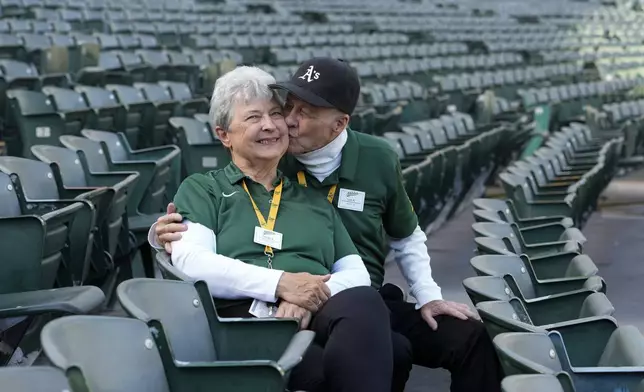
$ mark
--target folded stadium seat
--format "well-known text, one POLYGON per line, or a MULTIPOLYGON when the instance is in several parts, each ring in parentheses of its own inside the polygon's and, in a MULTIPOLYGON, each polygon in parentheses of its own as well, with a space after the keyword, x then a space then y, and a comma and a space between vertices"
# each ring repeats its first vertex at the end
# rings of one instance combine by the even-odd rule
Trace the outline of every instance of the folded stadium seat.
MULTIPOLYGON (((505 377, 502 381, 501 386, 502 392, 538 392, 542 391, 557 392, 575 392, 572 380, 567 373, 561 372, 556 374, 546 374, 514 375, 505 377)), ((635 391, 638 392, 644 392, 644 389, 635 391)))
POLYGON ((135 53, 142 59, 144 63, 150 65, 154 71, 154 79, 148 81, 155 81, 164 80, 184 82, 191 86, 195 87, 198 76, 198 68, 191 64, 171 64, 170 59, 166 52, 153 50, 139 50, 135 53))
POLYGON ((135 83, 133 86, 143 94, 143 98, 150 102, 154 105, 155 111, 153 130, 154 139, 153 146, 168 144, 172 136, 168 124, 168 120, 173 116, 178 114, 179 106, 178 102, 172 98, 169 91, 162 85, 154 83, 135 83))
MULTIPOLYGON (((116 286, 116 278, 122 266, 117 262, 125 255, 129 254, 129 240, 128 236, 126 208, 131 193, 139 179, 139 174, 134 172, 110 173, 90 173, 88 162, 84 154, 65 148, 54 146, 37 145, 32 147, 33 155, 42 162, 50 165, 58 186, 66 192, 88 192, 96 189, 105 188, 105 199, 110 202, 103 219, 105 223, 98 231, 99 238, 96 242, 99 246, 95 247, 92 257, 92 270, 90 271, 89 282, 101 287, 106 294, 114 293, 116 286)), ((101 222, 101 217, 96 221, 101 222)))
POLYGON ((642 352, 644 352, 644 337, 634 326, 623 326, 612 329, 607 328, 601 331, 595 331, 595 338, 586 340, 586 346, 578 350, 565 344, 561 334, 556 331, 545 333, 513 333, 501 334, 494 339, 494 344, 506 374, 510 375, 523 373, 536 374, 553 374, 564 372, 570 375, 577 392, 591 392, 597 390, 597 385, 605 386, 607 391, 623 389, 633 391, 641 387, 644 377, 642 352))
POLYGON ((404 167, 418 163, 425 159, 433 150, 424 150, 416 136, 400 132, 385 132, 383 136, 385 138, 399 141, 402 146, 404 153, 404 158, 401 158, 401 165, 404 167))
MULTIPOLYGON (((96 309, 102 304, 104 298, 100 290, 94 287, 67 287, 54 289, 57 272, 63 261, 63 256, 69 243, 69 229, 74 222, 75 216, 83 207, 83 202, 64 203, 52 201, 44 203, 25 200, 19 179, 0 172, 0 221, 1 240, 0 247, 3 251, 3 260, 0 275, 0 313, 3 319, 3 329, 22 321, 24 319, 12 319, 53 313, 58 315, 87 313, 96 309), (30 244, 16 250, 16 244, 30 244)), ((30 329, 25 336, 21 333, 18 339, 24 341, 37 341, 37 331, 30 329)), ((18 342, 4 341, 15 348, 18 342)), ((5 362, 9 357, 1 359, 5 362)), ((6 339, 12 340, 7 334, 6 339)))
POLYGON ((146 99, 141 91, 132 86, 124 85, 107 85, 104 87, 114 95, 118 103, 124 106, 126 111, 125 127, 124 132, 127 136, 128 142, 135 147, 138 148, 163 145, 166 135, 165 131, 160 134, 156 133, 154 128, 156 111, 153 103, 146 99))
POLYGON ((54 109, 61 117, 65 124, 64 134, 80 135, 80 131, 84 128, 96 127, 96 114, 88 105, 82 95, 74 90, 47 86, 49 87, 43 87, 42 91, 51 103, 54 109))
POLYGON ((465 279, 463 285, 469 297, 474 304, 487 301, 508 300, 515 297, 526 303, 540 307, 543 312, 550 312, 552 316, 562 317, 569 320, 577 318, 580 309, 590 294, 603 292, 605 288, 604 282, 600 277, 592 276, 575 283, 535 283, 522 271, 526 269, 523 263, 517 262, 505 263, 501 268, 514 268, 514 270, 492 270, 490 263, 485 271, 495 273, 496 276, 478 276, 465 279), (572 287, 576 287, 576 290, 564 291, 572 287))
POLYGON ((106 210, 111 202, 106 188, 100 188, 92 190, 82 189, 66 189, 58 186, 57 182, 52 170, 48 165, 40 161, 23 158, 5 156, 0 158, 0 171, 10 176, 16 176, 15 181, 19 181, 21 192, 26 201, 44 204, 52 202, 58 208, 78 203, 82 204, 73 213, 73 219, 67 222, 67 250, 57 271, 57 281, 59 285, 64 286, 81 285, 85 283, 89 267, 91 247, 96 234, 97 226, 104 224, 97 219, 104 219, 106 210))
MULTIPOLYGON (((131 51, 115 51, 111 52, 110 56, 115 55, 118 59, 120 63, 120 68, 111 70, 118 72, 123 72, 129 75, 132 82, 149 82, 154 81, 156 76, 153 67, 148 64, 144 63, 140 56, 131 51)), ((110 80, 108 83, 112 83, 110 80)))
POLYGON ((41 88, 42 84, 37 71, 33 65, 13 60, 0 60, 0 107, 1 113, 6 113, 6 102, 5 98, 9 89, 15 89, 38 90, 41 88))
POLYGON ((159 84, 167 89, 171 98, 179 102, 180 107, 179 111, 182 116, 191 117, 198 113, 207 113, 209 110, 209 101, 205 98, 194 97, 190 88, 187 84, 179 82, 164 81, 160 81, 159 84))
POLYGON ((590 290, 602 292, 606 292, 606 285, 603 279, 596 275, 597 267, 588 256, 582 255, 576 257, 569 262, 565 260, 555 260, 558 265, 547 265, 543 262, 529 260, 527 256, 487 255, 483 256, 476 256, 470 260, 470 264, 479 277, 490 276, 504 278, 507 283, 512 283, 512 291, 521 291, 527 298, 535 298, 581 290, 590 290), (512 275, 512 279, 507 277, 512 275))
POLYGON ((182 158, 183 164, 182 177, 188 176, 194 173, 201 173, 216 169, 223 168, 230 160, 230 154, 217 138, 213 137, 213 131, 207 124, 191 118, 181 117, 172 117, 169 121, 176 143, 182 151, 182 158))
MULTIPOLYGON (((131 31, 123 31, 117 35, 117 40, 119 44, 119 47, 125 51, 135 50, 140 48, 140 42, 137 37, 133 36, 131 31)), ((130 30, 129 25, 126 29, 130 30)))
POLYGON ((160 330, 162 334, 151 334, 155 337, 157 350, 162 357, 171 383, 177 385, 194 385, 195 379, 185 368, 200 369, 201 380, 210 379, 210 385, 222 385, 222 380, 226 380, 223 385, 230 385, 229 390, 254 390, 261 385, 262 390, 283 391, 291 369, 298 364, 314 338, 314 333, 310 331, 298 331, 298 324, 292 320, 271 318, 259 320, 238 319, 222 322, 218 317, 212 298, 205 282, 149 279, 132 279, 119 285, 118 292, 119 301, 129 315, 147 324, 151 331, 160 330), (170 308, 160 305, 168 300, 181 305, 170 308), (191 320, 189 324, 190 332, 186 333, 186 320, 191 320), (223 366, 229 370, 214 370, 223 366))
POLYGON ((4 33, 0 33, 0 58, 5 59, 21 61, 26 61, 27 57, 23 42, 17 36, 4 33))
POLYGON ((203 113, 197 113, 193 115, 193 117, 194 119, 208 125, 211 129, 214 129, 209 114, 203 113))
MULTIPOLYGON (((83 97, 88 106, 92 108, 96 114, 95 125, 97 129, 114 131, 123 129, 125 128, 127 133, 127 123, 126 110, 124 106, 117 102, 116 97, 113 93, 101 87, 77 85, 74 90, 79 92, 83 97)), ((132 139, 135 136, 129 135, 132 139)))
POLYGON ((95 391, 124 391, 132 389, 165 392, 171 391, 164 369, 163 361, 155 347, 154 339, 148 327, 141 321, 121 317, 95 316, 78 317, 71 316, 49 322, 43 329, 41 335, 43 351, 54 367, 61 369, 65 374, 72 374, 77 385, 82 385, 83 389, 95 391))
POLYGON ((592 347, 595 341, 603 342, 607 335, 618 328, 615 320, 611 315, 614 310, 612 305, 603 293, 593 293, 585 302, 574 319, 562 319, 552 311, 541 313, 536 309, 531 309, 516 298, 510 300, 481 302, 476 307, 488 332, 493 339, 497 336, 507 333, 546 333, 550 331, 555 331, 561 335, 573 361, 577 362, 579 357, 584 357, 585 351, 600 350, 604 347, 592 347))
POLYGON ((8 147, 16 156, 31 157, 30 146, 37 144, 47 144, 56 145, 58 137, 66 133, 66 125, 62 115, 57 112, 52 103, 45 94, 39 91, 15 90, 9 90, 7 94, 8 102, 8 113, 7 122, 17 130, 13 138, 7 140, 8 147))
POLYGON ((166 79, 160 78, 157 80, 169 80, 187 84, 192 91, 197 88, 199 82, 200 72, 199 66, 192 63, 190 56, 180 52, 169 51, 165 53, 168 57, 172 69, 168 72, 172 75, 172 79, 166 79))
POLYGON ((523 218, 529 218, 547 216, 558 216, 569 217, 577 224, 576 217, 576 209, 572 207, 575 202, 576 197, 576 193, 570 193, 564 198, 560 200, 549 201, 535 200, 531 189, 526 179, 506 172, 499 175, 501 181, 505 191, 508 196, 513 202, 517 212, 517 215, 523 218))
POLYGON ((70 391, 71 389, 65 373, 52 367, 47 366, 13 367, 0 368, 0 384, 9 390, 28 392, 47 392, 70 391))
POLYGON ((76 75, 76 81, 80 84, 92 86, 103 86, 108 83, 119 84, 129 84, 133 83, 133 76, 128 73, 123 67, 117 51, 101 51, 98 54, 98 60, 95 66, 81 66, 76 75))

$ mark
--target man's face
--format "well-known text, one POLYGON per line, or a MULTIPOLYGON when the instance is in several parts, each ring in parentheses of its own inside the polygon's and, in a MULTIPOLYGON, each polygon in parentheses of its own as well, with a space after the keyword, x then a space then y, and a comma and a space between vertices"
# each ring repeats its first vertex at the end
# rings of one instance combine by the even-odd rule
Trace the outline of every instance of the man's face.
POLYGON ((288 152, 294 155, 299 155, 319 149, 329 143, 334 137, 334 131, 338 126, 338 120, 344 116, 343 114, 334 109, 314 106, 309 104, 290 94, 286 96, 286 103, 284 107, 284 113, 289 132, 289 147, 288 152))

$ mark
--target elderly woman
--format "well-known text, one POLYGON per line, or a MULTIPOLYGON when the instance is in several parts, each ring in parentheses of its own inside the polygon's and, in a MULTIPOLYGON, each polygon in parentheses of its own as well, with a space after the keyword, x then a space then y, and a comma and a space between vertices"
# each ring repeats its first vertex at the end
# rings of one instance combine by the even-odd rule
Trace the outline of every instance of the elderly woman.
POLYGON ((301 320, 301 326, 316 331, 316 341, 290 377, 290 390, 325 391, 389 391, 393 369, 391 332, 388 312, 379 294, 370 287, 370 277, 335 209, 315 192, 291 182, 276 169, 288 146, 288 132, 280 103, 268 85, 275 82, 273 77, 258 68, 240 67, 222 76, 216 83, 211 102, 211 117, 216 135, 231 152, 232 162, 224 168, 204 174, 193 174, 181 184, 174 201, 178 211, 185 218, 188 229, 179 240, 172 243, 172 263, 188 275, 207 282, 216 304, 219 315, 223 317, 294 317, 301 320))

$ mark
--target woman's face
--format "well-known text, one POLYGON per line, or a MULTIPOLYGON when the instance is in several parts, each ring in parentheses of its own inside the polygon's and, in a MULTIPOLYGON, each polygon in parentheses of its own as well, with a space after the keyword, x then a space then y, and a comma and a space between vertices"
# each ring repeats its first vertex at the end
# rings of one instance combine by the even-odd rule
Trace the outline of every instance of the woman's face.
POLYGON ((232 154, 251 161, 263 160, 268 161, 278 160, 285 154, 289 144, 288 135, 288 128, 285 122, 282 108, 275 99, 258 99, 248 103, 238 102, 233 106, 231 122, 228 131, 217 127, 216 132, 223 145, 232 150, 232 154))

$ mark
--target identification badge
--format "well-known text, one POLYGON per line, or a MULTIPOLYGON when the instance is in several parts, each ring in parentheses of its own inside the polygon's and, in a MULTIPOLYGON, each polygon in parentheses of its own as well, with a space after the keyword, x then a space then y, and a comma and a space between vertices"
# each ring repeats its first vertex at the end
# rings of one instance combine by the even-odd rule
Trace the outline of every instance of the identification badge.
POLYGON ((275 249, 281 250, 282 246, 282 239, 283 235, 281 233, 256 226, 254 234, 254 242, 261 245, 268 246, 275 249))
POLYGON ((341 188, 339 193, 338 204, 338 208, 362 212, 364 208, 365 196, 366 196, 365 192, 352 190, 341 188))
POLYGON ((255 299, 251 305, 249 311, 249 313, 258 318, 263 318, 272 317, 272 314, 270 308, 266 302, 255 299))

